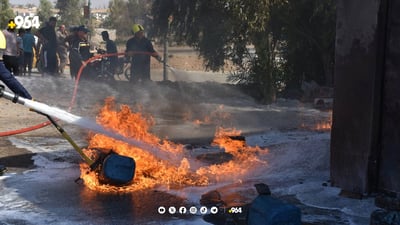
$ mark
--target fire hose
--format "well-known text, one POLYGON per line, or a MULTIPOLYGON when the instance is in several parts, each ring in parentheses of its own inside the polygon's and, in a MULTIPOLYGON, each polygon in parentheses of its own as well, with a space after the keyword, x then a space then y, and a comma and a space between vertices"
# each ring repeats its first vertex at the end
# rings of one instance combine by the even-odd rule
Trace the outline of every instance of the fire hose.
MULTIPOLYGON (((84 68, 90 63, 96 60, 100 59, 104 57, 117 56, 126 55, 126 53, 109 53, 105 54, 102 54, 94 56, 83 62, 83 63, 78 71, 75 82, 74 89, 70 103, 67 111, 71 111, 73 106, 74 106, 78 89, 80 77, 84 68)), ((6 131, 0 132, 0 137, 9 136, 28 132, 36 130, 47 126, 51 124, 51 122, 50 121, 46 121, 32 126, 23 128, 16 130, 6 131)), ((150 52, 134 51, 133 54, 139 54, 152 55, 152 53, 150 52)))
MULTIPOLYGON (((25 106, 30 108, 30 110, 38 113, 47 117, 49 120, 61 134, 73 147, 80 155, 85 162, 89 165, 90 169, 98 172, 99 180, 103 183, 118 185, 125 185, 130 183, 134 179, 135 166, 135 162, 133 158, 120 155, 110 150, 105 154, 100 154, 97 158, 97 160, 93 160, 86 155, 65 131, 50 115, 59 115, 63 112, 57 111, 47 114, 55 109, 43 103, 37 102, 23 98, 15 94, 4 91, 5 87, 0 84, 0 96, 11 101, 25 106)), ((71 121, 76 118, 69 118, 64 121, 71 121)), ((77 115, 73 117, 79 118, 77 115)))

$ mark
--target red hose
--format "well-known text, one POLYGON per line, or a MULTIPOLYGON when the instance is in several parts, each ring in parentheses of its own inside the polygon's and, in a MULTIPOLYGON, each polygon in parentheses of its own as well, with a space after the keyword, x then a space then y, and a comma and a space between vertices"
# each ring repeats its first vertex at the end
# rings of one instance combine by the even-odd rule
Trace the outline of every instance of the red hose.
MULTIPOLYGON (((92 57, 85 61, 80 68, 77 74, 76 81, 75 79, 75 84, 73 93, 68 110, 70 112, 75 102, 76 97, 78 89, 79 81, 82 72, 84 68, 89 63, 95 60, 100 59, 104 57, 113 56, 125 55, 127 53, 112 53, 108 54, 100 54, 92 57)), ((16 130, 6 131, 0 132, 0 137, 2 137, 14 135, 32 131, 42 128, 51 124, 51 122, 50 121, 46 121, 29 127, 23 128, 16 130)), ((134 51, 133 54, 142 54, 151 55, 154 53, 148 52, 134 51)))

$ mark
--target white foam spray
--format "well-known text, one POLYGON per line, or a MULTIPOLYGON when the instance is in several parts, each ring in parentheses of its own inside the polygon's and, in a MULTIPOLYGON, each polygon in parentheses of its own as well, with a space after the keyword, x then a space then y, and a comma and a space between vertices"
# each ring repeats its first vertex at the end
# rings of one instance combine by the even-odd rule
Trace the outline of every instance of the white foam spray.
POLYGON ((59 108, 50 106, 46 104, 26 99, 23 99, 24 105, 34 110, 58 119, 68 123, 76 125, 90 130, 96 133, 102 134, 107 136, 124 142, 150 152, 154 155, 161 159, 166 160, 178 166, 183 157, 174 154, 163 150, 156 146, 154 146, 144 142, 130 138, 128 138, 112 130, 106 128, 93 120, 75 115, 59 108))

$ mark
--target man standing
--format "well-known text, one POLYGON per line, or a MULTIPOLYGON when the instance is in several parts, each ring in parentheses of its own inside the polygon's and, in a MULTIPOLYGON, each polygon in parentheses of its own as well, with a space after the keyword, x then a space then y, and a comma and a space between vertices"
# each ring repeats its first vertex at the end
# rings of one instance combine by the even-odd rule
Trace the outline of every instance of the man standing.
MULTIPOLYGON (((18 52, 17 54, 18 70, 20 75, 24 69, 23 70, 24 63, 24 59, 23 42, 23 38, 25 34, 25 29, 22 29, 22 28, 18 30, 17 41, 18 52)), ((23 75, 25 75, 24 73, 23 75)))
MULTIPOLYGON (((117 53, 117 48, 115 42, 110 39, 108 31, 102 31, 101 34, 103 41, 107 42, 106 43, 106 53, 109 54, 117 53)), ((114 73, 118 62, 118 57, 117 55, 115 56, 109 56, 110 62, 111 72, 114 73)))
POLYGON ((126 42, 126 55, 132 57, 131 62, 131 71, 130 82, 143 81, 151 81, 150 74, 150 56, 155 57, 158 61, 162 61, 161 56, 155 51, 153 46, 150 40, 145 37, 144 33, 144 29, 142 25, 138 24, 134 24, 132 29, 134 36, 126 42))
POLYGON ((23 39, 24 62, 23 69, 24 76, 26 73, 26 69, 28 66, 28 76, 31 76, 32 67, 33 59, 35 44, 35 39, 31 32, 31 28, 27 28, 25 33, 22 39, 23 39))
POLYGON ((57 38, 55 28, 57 20, 56 17, 50 17, 48 22, 47 22, 45 26, 38 30, 36 34, 39 38, 42 44, 42 48, 44 71, 47 73, 51 75, 55 75, 57 72, 57 38))
POLYGON ((11 73, 15 75, 19 75, 19 66, 17 56, 18 56, 17 35, 15 31, 17 26, 14 21, 14 19, 10 19, 8 22, 7 29, 3 31, 3 33, 6 39, 6 49, 4 50, 3 57, 4 63, 6 67, 11 73))
POLYGON ((66 32, 65 25, 63 24, 61 25, 60 25, 58 30, 57 31, 56 36, 57 34, 57 43, 58 45, 57 50, 60 62, 58 71, 59 71, 60 75, 64 73, 64 69, 66 65, 68 56, 67 51, 67 45, 66 38, 68 35, 67 30, 66 32))
MULTIPOLYGON (((72 36, 68 37, 68 40, 70 44, 70 54, 69 52, 70 69, 71 78, 76 79, 80 68, 86 60, 88 60, 91 56, 92 58, 92 54, 90 51, 90 46, 89 42, 87 38, 87 34, 89 30, 83 26, 79 26, 76 30, 72 36)), ((90 76, 90 69, 86 67, 85 66, 84 75, 85 73, 84 78, 89 78, 90 76)))

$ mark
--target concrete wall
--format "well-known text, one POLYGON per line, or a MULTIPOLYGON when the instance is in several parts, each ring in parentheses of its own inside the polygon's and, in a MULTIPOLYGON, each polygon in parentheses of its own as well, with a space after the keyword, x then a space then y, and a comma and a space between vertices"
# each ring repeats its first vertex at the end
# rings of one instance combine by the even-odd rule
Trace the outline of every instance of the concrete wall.
POLYGON ((379 189, 387 191, 400 193, 400 13, 400 0, 393 0, 388 1, 387 28, 385 59, 384 65, 385 73, 383 84, 382 120, 381 147, 379 174, 379 189))
POLYGON ((373 0, 337 0, 336 51, 335 62, 333 122, 331 137, 331 176, 332 184, 348 191, 360 193, 369 192, 369 187, 368 170, 370 163, 370 156, 373 150, 373 129, 375 121, 374 105, 375 93, 376 88, 375 83, 377 64, 377 33, 378 21, 379 1, 373 0))
POLYGON ((400 193, 400 74, 400 8, 400 0, 337 0, 337 25, 334 88, 333 123, 331 137, 331 176, 332 184, 347 191, 363 194, 379 190, 388 190, 400 193))

